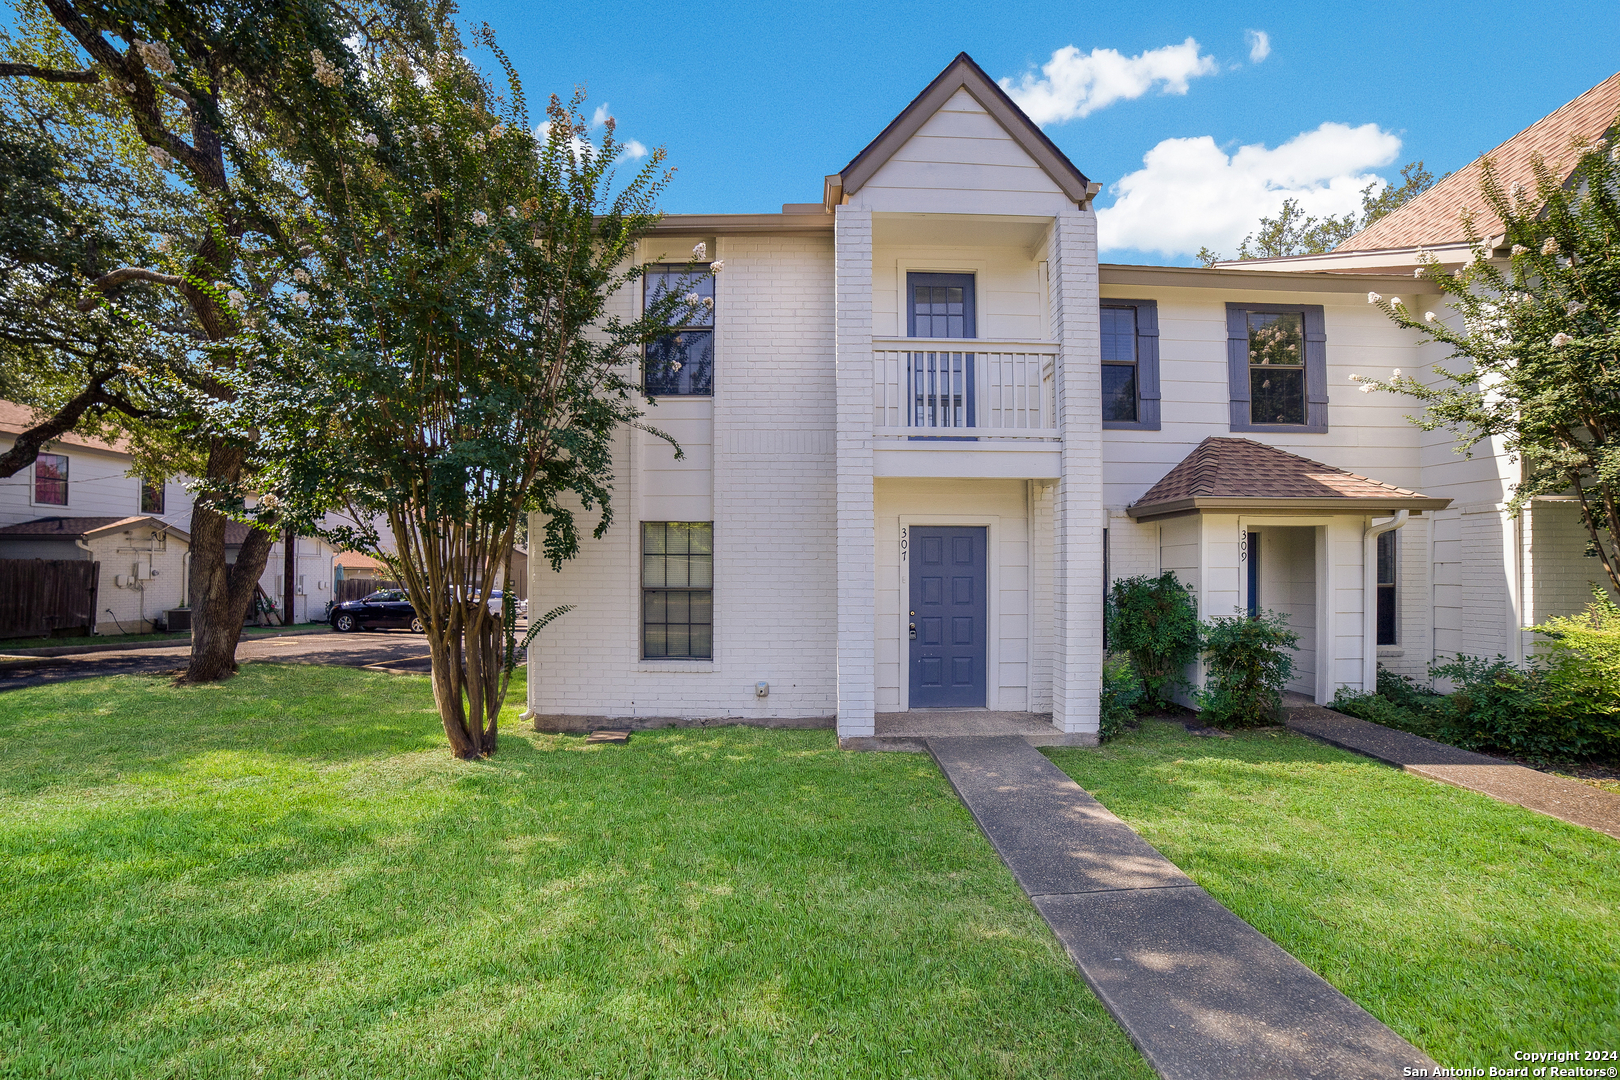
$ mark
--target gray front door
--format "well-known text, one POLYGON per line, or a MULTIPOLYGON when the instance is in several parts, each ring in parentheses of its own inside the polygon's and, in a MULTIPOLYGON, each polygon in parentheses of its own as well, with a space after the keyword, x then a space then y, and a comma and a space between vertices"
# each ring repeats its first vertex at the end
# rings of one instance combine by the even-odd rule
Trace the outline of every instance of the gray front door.
POLYGON ((981 707, 987 704, 987 529, 983 527, 914 526, 910 527, 910 608, 909 612, 910 662, 910 708, 981 707))

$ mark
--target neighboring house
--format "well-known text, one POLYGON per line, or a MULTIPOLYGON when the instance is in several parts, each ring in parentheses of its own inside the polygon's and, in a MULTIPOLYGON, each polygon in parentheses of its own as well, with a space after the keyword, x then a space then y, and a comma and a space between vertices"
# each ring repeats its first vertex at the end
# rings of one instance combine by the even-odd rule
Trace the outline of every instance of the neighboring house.
POLYGON ((185 605, 190 538, 186 532, 152 515, 139 515, 127 517, 55 516, 0 527, 0 559, 89 560, 100 565, 95 588, 94 632, 102 634, 147 633, 166 623, 165 612, 185 605))
MULTIPOLYGON (((623 432, 615 456, 615 526, 555 573, 539 559, 529 569, 534 608, 575 607, 531 647, 528 705, 537 715, 835 718, 841 738, 873 735, 876 713, 938 707, 1044 712, 1076 742, 1096 739, 1105 580, 1173 569, 1192 589, 1204 618, 1261 608, 1285 611, 1302 637, 1293 687, 1324 703, 1341 687, 1371 687, 1376 664, 1420 676, 1437 654, 1523 655, 1521 625, 1580 607, 1598 574, 1570 508, 1553 502, 1521 521, 1503 513, 1514 467, 1498 446, 1467 459, 1408 421, 1409 399, 1358 392, 1352 373, 1427 372, 1443 355, 1366 303, 1368 290, 1402 295, 1416 311, 1441 302, 1411 271, 1418 242, 1455 264, 1468 256, 1434 235, 1406 241, 1401 224, 1447 194, 1444 183, 1375 227, 1409 256, 1347 254, 1209 269, 1098 265, 1092 184, 964 53, 840 172, 824 178, 824 200, 769 214, 666 216, 639 249, 652 271, 619 315, 663 287, 699 291, 714 307, 648 352, 649 422, 678 438, 684 457, 643 429, 623 432), (681 281, 694 249, 724 271, 681 281)), ((1601 132, 1620 111, 1612 79, 1572 133, 1601 132)))
MULTIPOLYGON (((149 518, 163 527, 171 550, 177 542, 188 552, 192 500, 185 486, 187 478, 148 479, 137 474, 127 444, 69 433, 52 441, 29 468, 0 481, 0 535, 12 535, 4 527, 62 520, 69 524, 39 528, 58 531, 60 556, 18 555, 24 548, 14 539, 0 544, 0 558, 87 558, 72 545, 70 537, 117 522, 149 518)), ((161 608, 179 607, 187 601, 186 571, 176 568, 170 575, 132 586, 102 589, 99 608, 106 609, 109 597, 116 599, 116 619, 98 610, 97 634, 126 634, 134 623, 148 623, 161 608)), ((298 538, 296 558, 299 592, 294 621, 323 618, 331 592, 333 548, 316 539, 298 538)), ((16 435, 34 425, 32 409, 0 400, 0 450, 11 446, 16 435)), ((285 543, 277 539, 259 584, 281 606, 285 570, 285 543)), ((232 563, 247 535, 247 526, 233 523, 226 527, 227 561, 232 563)), ((104 561, 103 574, 123 575, 125 571, 111 569, 113 562, 104 561)), ((114 562, 125 563, 124 552, 114 562)))

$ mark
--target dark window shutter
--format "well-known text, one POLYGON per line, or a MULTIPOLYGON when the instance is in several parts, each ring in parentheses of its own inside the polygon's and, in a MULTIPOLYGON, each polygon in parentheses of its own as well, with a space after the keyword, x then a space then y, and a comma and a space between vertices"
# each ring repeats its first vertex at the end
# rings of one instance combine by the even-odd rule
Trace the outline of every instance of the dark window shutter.
POLYGON ((1326 372, 1324 309, 1320 306, 1305 306, 1303 310, 1303 318, 1307 405, 1307 426, 1324 430, 1328 427, 1328 388, 1326 372))
POLYGON ((1139 419, 1141 428, 1159 431, 1161 423, 1159 353, 1159 334, 1156 301, 1144 301, 1137 304, 1139 419))
POLYGON ((1243 307, 1229 304, 1227 310, 1230 424, 1234 430, 1248 428, 1250 421, 1250 392, 1248 370, 1248 348, 1247 311, 1243 307))

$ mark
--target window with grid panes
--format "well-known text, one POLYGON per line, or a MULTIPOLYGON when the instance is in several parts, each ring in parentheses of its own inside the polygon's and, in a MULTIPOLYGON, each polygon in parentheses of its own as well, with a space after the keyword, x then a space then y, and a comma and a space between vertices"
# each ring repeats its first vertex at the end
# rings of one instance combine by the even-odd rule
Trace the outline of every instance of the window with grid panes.
POLYGON ((1377 645, 1398 645, 1396 590, 1397 569, 1396 560, 1398 531, 1392 530, 1378 535, 1376 553, 1377 575, 1376 620, 1377 645))
POLYGON ((713 523, 663 522, 642 522, 643 658, 711 660, 713 653, 713 523))
POLYGON ((1137 324, 1136 307, 1101 307, 1100 314, 1102 365, 1101 373, 1102 395, 1102 420, 1133 422, 1138 421, 1137 324))
POLYGON ((666 295, 672 293, 684 296, 695 293, 700 298, 685 324, 671 328, 670 334, 648 345, 645 354, 645 387, 648 394, 654 396, 707 396, 712 394, 714 351, 714 329, 715 279, 712 273, 673 265, 655 265, 647 268, 643 281, 645 309, 649 309, 666 295))
POLYGON ((1306 379, 1302 317, 1300 313, 1249 311, 1247 315, 1249 338, 1249 367, 1252 422, 1268 424, 1304 424, 1306 419, 1306 379))

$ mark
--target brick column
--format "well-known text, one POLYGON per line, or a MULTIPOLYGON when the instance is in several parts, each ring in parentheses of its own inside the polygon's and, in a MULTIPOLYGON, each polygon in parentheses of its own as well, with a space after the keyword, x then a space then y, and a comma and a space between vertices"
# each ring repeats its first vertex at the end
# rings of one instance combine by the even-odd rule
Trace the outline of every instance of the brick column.
POLYGON ((873 481, 872 212, 845 206, 837 207, 835 223, 836 383, 837 427, 836 439, 837 729, 840 738, 873 736, 874 730, 875 686, 875 526, 873 481))
POLYGON ((1054 505, 1055 545, 1053 725, 1087 743, 1099 732, 1099 702, 1102 654, 1102 502, 1099 302, 1095 215, 1091 211, 1069 210, 1057 216, 1050 253, 1050 281, 1053 336, 1060 344, 1057 368, 1057 410, 1063 437, 1060 480, 1054 505))

